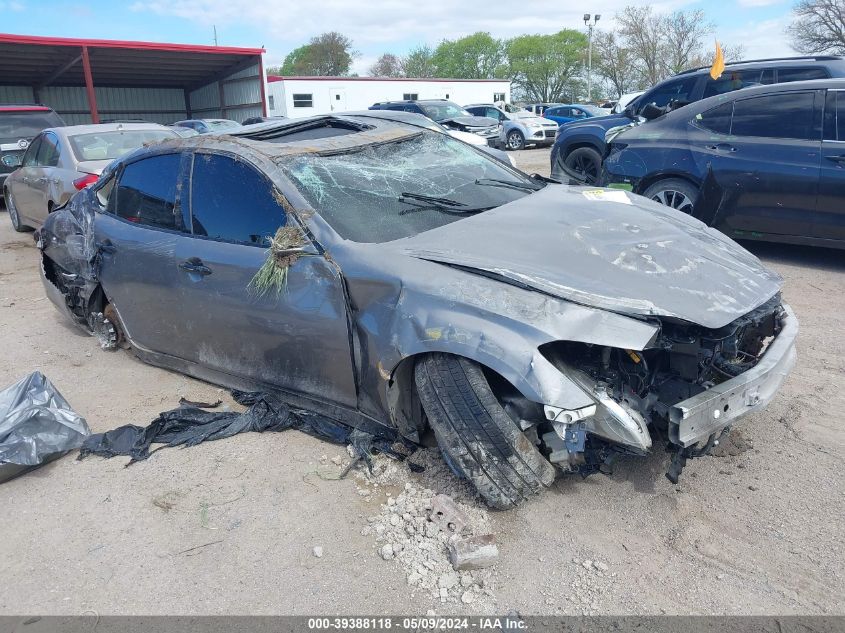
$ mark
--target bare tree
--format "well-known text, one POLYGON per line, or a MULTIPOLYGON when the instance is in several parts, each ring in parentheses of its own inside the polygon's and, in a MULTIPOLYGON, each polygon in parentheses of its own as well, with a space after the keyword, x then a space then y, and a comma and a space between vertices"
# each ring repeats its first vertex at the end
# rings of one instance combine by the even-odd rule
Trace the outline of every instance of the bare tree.
POLYGON ((664 39, 662 44, 664 65, 666 74, 673 75, 689 68, 705 65, 705 56, 703 50, 703 39, 713 31, 713 25, 707 22, 703 10, 687 11, 678 11, 663 18, 664 39))
POLYGON ((664 18, 660 15, 653 12, 651 6, 628 6, 620 13, 616 15, 616 20, 619 25, 619 33, 627 47, 633 56, 645 81, 651 86, 665 77, 662 58, 662 45, 664 29, 664 18))
POLYGON ((369 75, 376 77, 399 77, 403 76, 402 67, 402 59, 391 53, 384 53, 379 58, 369 69, 369 75))
POLYGON ((594 38, 594 56, 596 73, 605 80, 617 98, 618 97, 639 87, 640 80, 635 61, 632 51, 623 45, 618 35, 614 32, 598 32, 594 38))
POLYGON ((845 54, 845 0, 801 0, 793 9, 795 18, 792 23, 787 29, 787 33, 795 50, 807 54, 828 53, 845 54))

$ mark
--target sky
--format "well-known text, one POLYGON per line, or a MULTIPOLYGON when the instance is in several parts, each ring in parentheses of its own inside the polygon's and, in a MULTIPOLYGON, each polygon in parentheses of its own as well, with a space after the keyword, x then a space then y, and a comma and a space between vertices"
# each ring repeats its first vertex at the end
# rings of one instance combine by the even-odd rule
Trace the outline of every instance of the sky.
MULTIPOLYGON (((612 27, 615 13, 636 0, 590 0, 565 6, 558 0, 487 0, 481 3, 456 2, 452 0, 369 0, 248 1, 236 0, 90 0, 83 2, 56 0, 0 0, 0 32, 31 35, 151 41, 193 44, 213 44, 213 29, 216 25, 219 46, 265 47, 265 66, 279 65, 287 53, 319 33, 335 30, 350 36, 358 53, 351 70, 363 75, 383 51, 403 54, 420 43, 435 46, 443 38, 452 39, 479 31, 487 31, 496 37, 504 38, 526 33, 552 33, 564 28, 584 29, 583 14, 589 12, 602 15, 597 27, 612 27)), ((784 34, 794 0, 660 0, 648 3, 659 12, 702 9, 716 28, 713 36, 728 45, 743 44, 746 59, 794 54, 784 34)))

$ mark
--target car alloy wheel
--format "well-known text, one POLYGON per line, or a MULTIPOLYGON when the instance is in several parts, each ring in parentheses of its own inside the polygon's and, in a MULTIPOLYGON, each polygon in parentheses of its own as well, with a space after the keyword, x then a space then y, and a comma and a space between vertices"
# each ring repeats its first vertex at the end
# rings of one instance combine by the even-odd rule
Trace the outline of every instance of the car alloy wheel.
POLYGON ((514 130, 508 134, 507 139, 507 145, 509 149, 514 150, 518 150, 523 149, 524 145, 524 139, 522 135, 519 131, 514 130))
POLYGON ((564 161, 564 165, 568 171, 573 172, 580 176, 584 184, 593 185, 598 182, 601 165, 601 157, 598 152, 591 148, 586 147, 582 147, 574 150, 567 155, 564 161))
POLYGON ((678 191, 671 189, 665 189, 652 195, 651 199, 661 204, 678 210, 688 214, 692 212, 694 203, 684 192, 678 191))

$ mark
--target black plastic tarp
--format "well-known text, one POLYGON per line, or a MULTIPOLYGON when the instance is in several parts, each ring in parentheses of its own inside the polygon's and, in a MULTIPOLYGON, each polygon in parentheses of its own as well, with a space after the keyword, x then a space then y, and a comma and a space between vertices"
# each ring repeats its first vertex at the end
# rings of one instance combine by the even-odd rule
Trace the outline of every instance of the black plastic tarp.
POLYGON ((81 445, 90 432, 86 421, 75 412, 47 378, 39 372, 35 372, 0 392, 0 483, 52 460, 81 445))
POLYGON ((250 408, 243 412, 221 411, 207 411, 188 402, 177 408, 162 413, 146 427, 126 425, 101 434, 93 434, 82 444, 79 459, 91 454, 107 457, 122 455, 131 457, 129 464, 150 457, 152 444, 163 444, 162 448, 184 445, 192 446, 205 441, 222 439, 247 431, 265 432, 297 429, 322 439, 341 444, 351 443, 360 457, 369 463, 369 454, 372 449, 401 458, 405 452, 393 445, 397 435, 386 428, 384 435, 376 437, 314 412, 290 406, 278 397, 266 393, 233 391, 232 395, 236 402, 250 408))

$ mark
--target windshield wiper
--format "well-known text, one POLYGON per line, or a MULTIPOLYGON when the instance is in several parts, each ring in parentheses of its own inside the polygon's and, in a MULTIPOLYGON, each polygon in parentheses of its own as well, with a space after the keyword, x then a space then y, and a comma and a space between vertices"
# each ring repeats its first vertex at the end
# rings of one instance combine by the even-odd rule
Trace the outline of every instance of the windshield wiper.
POLYGON ((534 185, 517 181, 497 179, 487 178, 476 179, 475 184, 479 185, 496 186, 528 191, 537 191, 539 188, 534 185))
POLYGON ((447 198, 407 192, 402 192, 398 199, 401 202, 412 204, 411 200, 417 200, 430 203, 435 206, 448 207, 464 207, 468 206, 464 203, 447 198))

